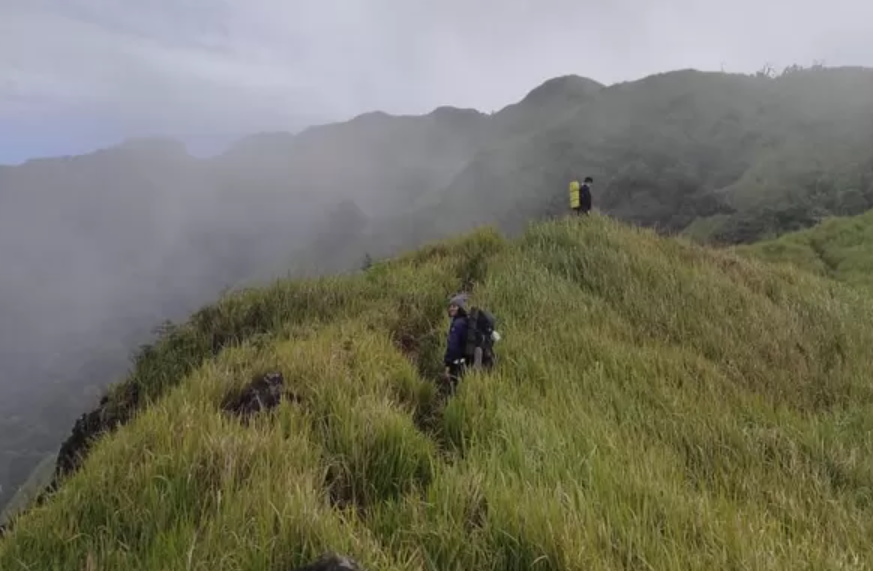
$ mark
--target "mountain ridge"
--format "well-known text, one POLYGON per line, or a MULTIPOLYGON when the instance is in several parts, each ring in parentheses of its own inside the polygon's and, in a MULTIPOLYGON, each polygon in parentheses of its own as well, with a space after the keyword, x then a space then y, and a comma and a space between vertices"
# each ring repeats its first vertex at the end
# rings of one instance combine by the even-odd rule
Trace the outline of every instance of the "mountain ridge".
POLYGON ((869 504, 863 500, 873 476, 864 460, 873 451, 867 433, 873 390, 867 370, 873 299, 830 280, 674 238, 595 214, 588 218, 533 223, 515 240, 487 228, 426 246, 351 275, 274 282, 271 286, 230 293, 144 348, 130 377, 107 395, 104 420, 119 412, 126 421, 92 444, 84 461, 45 502, 16 520, 0 543, 0 566, 40 568, 161 569, 186 566, 220 569, 292 569, 329 550, 347 554, 368 569, 508 568, 537 564, 549 569, 625 569, 629 561, 660 568, 706 569, 766 564, 776 570, 812 564, 826 568, 871 559, 869 504), (493 372, 470 374, 452 398, 442 401, 432 381, 439 374, 448 295, 471 284, 474 301, 499 317, 498 366, 493 372), (240 419, 233 411, 247 387, 264 378, 273 382, 282 398, 271 408, 240 419))
POLYGON ((209 159, 182 156, 145 146, 59 159, 43 159, 21 167, 0 167, 0 257, 10 262, 0 286, 0 328, 3 395, 0 414, 17 420, 0 434, 0 485, 24 481, 38 454, 51 453, 81 411, 92 403, 94 388, 126 374, 125 359, 166 319, 179 321, 229 287, 284 275, 288 269, 303 275, 356 271, 365 259, 380 259, 490 223, 513 236, 522 232, 530 220, 554 217, 566 212, 566 187, 570 175, 595 176, 594 208, 620 219, 670 233, 685 232, 716 243, 749 242, 811 225, 828 214, 856 214, 873 207, 873 116, 871 69, 792 69, 776 78, 678 70, 609 86, 571 75, 547 81, 493 114, 443 106, 417 116, 370 115, 363 119, 312 127, 306 134, 268 134, 209 159), (335 240, 322 239, 344 216, 334 209, 350 200, 363 216, 351 215, 353 232, 335 240))

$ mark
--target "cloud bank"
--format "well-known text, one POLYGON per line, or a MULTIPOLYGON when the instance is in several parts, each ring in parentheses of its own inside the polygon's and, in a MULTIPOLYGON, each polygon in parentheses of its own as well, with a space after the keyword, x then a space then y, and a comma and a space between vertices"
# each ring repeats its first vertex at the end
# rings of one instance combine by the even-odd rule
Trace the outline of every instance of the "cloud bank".
POLYGON ((494 110, 523 96, 526 91, 549 77, 575 72, 609 84, 679 67, 750 72, 769 62, 778 67, 821 60, 830 65, 873 65, 873 4, 862 0, 834 0, 828 3, 679 0, 618 0, 607 3, 584 0, 441 0, 320 0, 316 2, 201 0, 3 0, 0 4, 0 164, 67 148, 95 146, 129 136, 166 135, 207 142, 262 130, 296 130, 308 124, 341 119, 376 108, 396 113, 419 113, 446 104, 494 110))

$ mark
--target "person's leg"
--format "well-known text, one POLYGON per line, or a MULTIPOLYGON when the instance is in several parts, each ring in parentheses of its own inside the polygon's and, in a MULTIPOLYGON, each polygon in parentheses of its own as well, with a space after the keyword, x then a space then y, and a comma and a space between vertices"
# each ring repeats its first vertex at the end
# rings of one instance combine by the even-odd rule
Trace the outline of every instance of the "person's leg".
POLYGON ((449 370, 449 373, 444 380, 447 393, 451 395, 455 393, 458 385, 463 375, 463 365, 452 365, 449 370))

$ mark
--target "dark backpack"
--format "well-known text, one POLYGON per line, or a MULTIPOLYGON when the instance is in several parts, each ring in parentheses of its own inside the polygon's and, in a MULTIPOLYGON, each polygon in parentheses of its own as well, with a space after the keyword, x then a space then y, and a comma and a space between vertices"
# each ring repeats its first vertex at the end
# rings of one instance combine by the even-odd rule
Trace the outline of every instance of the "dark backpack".
POLYGON ((489 368, 493 365, 494 359, 492 334, 496 325, 496 319, 494 315, 482 309, 476 308, 472 308, 467 317, 467 332, 465 354, 465 361, 472 365, 475 361, 477 349, 481 349, 482 355, 482 363, 483 367, 489 368))

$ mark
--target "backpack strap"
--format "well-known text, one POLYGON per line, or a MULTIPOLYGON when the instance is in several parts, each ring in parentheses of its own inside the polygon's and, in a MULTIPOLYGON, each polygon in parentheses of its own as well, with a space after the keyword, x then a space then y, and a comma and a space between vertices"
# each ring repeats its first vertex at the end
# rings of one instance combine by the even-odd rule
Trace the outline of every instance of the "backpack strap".
POLYGON ((476 308, 472 308, 467 317, 466 341, 464 355, 468 362, 472 362, 478 342, 479 334, 477 324, 478 326, 479 310, 476 308))

